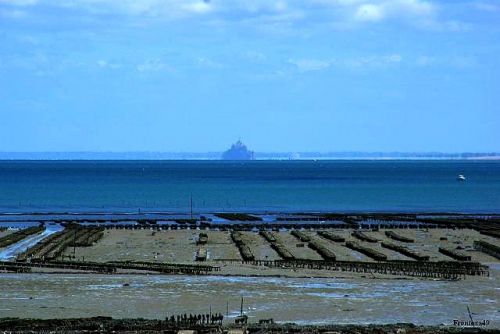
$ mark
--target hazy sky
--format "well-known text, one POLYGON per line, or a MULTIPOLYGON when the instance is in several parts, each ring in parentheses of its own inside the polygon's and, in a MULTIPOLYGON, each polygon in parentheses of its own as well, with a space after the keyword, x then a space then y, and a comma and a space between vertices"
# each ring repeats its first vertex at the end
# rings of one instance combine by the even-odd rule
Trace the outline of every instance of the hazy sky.
POLYGON ((500 151, 500 1, 346 0, 62 0, 0 0, 0 151, 222 151, 240 137, 254 151, 500 151))

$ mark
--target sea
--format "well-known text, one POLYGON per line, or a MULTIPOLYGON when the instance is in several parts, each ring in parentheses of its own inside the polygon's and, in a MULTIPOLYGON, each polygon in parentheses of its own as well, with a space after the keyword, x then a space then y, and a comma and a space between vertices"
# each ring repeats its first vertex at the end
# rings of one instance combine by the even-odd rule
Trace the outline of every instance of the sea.
POLYGON ((418 212, 500 213, 500 161, 439 160, 435 161, 380 160, 293 161, 0 161, 0 213, 74 212, 189 212, 192 207, 195 212, 243 211, 264 212, 418 212), (467 178, 464 182, 456 178, 461 174, 467 178))

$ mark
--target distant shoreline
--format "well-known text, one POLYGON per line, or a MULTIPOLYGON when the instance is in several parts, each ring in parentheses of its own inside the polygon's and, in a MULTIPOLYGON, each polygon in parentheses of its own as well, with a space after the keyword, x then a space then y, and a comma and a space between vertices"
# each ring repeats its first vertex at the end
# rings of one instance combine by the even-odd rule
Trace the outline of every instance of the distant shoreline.
MULTIPOLYGON (((494 152, 463 152, 459 153, 429 152, 353 152, 255 152, 253 156, 253 160, 260 161, 304 161, 319 160, 324 161, 333 160, 359 160, 382 161, 414 160, 418 161, 425 160, 500 160, 500 153, 494 152)), ((232 161, 222 159, 223 152, 147 152, 142 152, 0 152, 0 161, 25 160, 107 160, 111 161, 115 160, 119 161, 126 160, 157 160, 162 161, 177 160, 210 161, 232 161)), ((252 161, 250 160, 233 160, 236 161, 252 161)))
POLYGON ((496 157, 485 157, 463 158, 434 158, 430 157, 416 158, 354 158, 310 158, 296 159, 274 158, 259 158, 251 160, 228 160, 220 159, 186 158, 69 158, 0 158, 0 162, 31 161, 41 161, 39 162, 48 161, 104 161, 102 162, 111 161, 170 161, 174 162, 176 161, 209 162, 259 162, 268 161, 283 162, 294 161, 298 162, 315 161, 393 161, 500 161, 500 156, 496 157))

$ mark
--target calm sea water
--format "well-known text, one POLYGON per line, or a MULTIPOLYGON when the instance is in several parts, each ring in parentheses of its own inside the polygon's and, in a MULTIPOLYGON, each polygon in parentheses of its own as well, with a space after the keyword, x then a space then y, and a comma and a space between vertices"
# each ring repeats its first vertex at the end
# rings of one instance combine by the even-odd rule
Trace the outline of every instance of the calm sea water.
POLYGON ((73 162, 5 161, 0 163, 0 212, 91 211, 132 211, 143 210, 189 211, 191 195, 194 209, 198 211, 241 210, 276 211, 400 211, 463 212, 500 212, 500 162, 490 161, 265 161, 239 162, 209 161, 88 161, 73 162), (462 183, 456 180, 458 174, 464 174, 468 180, 462 183))

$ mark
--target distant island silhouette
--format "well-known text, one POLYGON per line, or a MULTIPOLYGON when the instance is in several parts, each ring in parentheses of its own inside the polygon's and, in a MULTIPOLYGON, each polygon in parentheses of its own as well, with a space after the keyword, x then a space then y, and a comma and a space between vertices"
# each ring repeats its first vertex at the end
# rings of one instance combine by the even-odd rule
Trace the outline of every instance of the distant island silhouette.
POLYGON ((245 144, 244 145, 240 139, 236 143, 231 146, 231 148, 224 152, 223 151, 222 158, 224 160, 254 160, 254 152, 249 150, 245 144))

